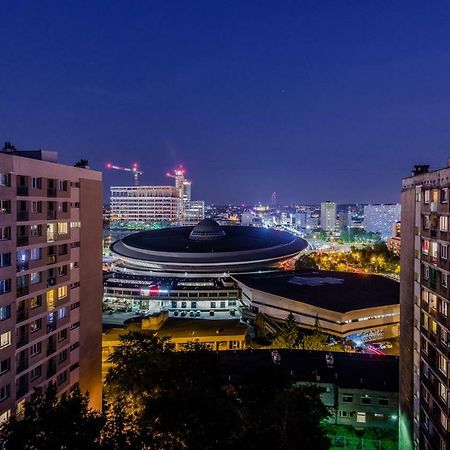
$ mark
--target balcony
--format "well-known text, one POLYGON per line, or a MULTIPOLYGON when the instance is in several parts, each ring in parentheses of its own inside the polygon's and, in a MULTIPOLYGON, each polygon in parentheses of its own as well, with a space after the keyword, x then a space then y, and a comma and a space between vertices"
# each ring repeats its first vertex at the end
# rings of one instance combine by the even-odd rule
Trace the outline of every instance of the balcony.
POLYGON ((47 265, 55 264, 56 262, 56 255, 48 255, 47 260, 47 265))
POLYGON ((57 191, 56 187, 48 187, 47 190, 47 197, 56 197, 57 195, 57 191))
POLYGON ((56 218, 56 211, 54 210, 48 210, 47 213, 47 220, 55 220, 56 218))
POLYGON ((27 358, 20 358, 17 363, 16 372, 16 374, 19 374, 28 368, 28 362, 27 358))
POLYGON ((56 283, 56 277, 49 277, 47 280, 47 287, 50 287, 55 285, 56 283))
POLYGON ((48 344, 47 351, 47 356, 50 356, 56 352, 57 348, 56 344, 55 342, 51 342, 48 344))
POLYGON ((50 333, 56 330, 57 326, 56 321, 55 321, 52 323, 47 324, 47 333, 50 333))
POLYGON ((24 210, 19 210, 21 211, 17 211, 17 221, 27 221, 29 220, 29 216, 28 211, 24 210))
POLYGON ((28 392, 28 385, 26 384, 22 385, 17 387, 16 396, 16 400, 18 400, 22 397, 26 395, 28 392))
POLYGON ((17 339, 17 348, 20 348, 29 343, 29 337, 27 333, 22 333, 21 335, 20 333, 17 339))
POLYGON ((27 246, 29 244, 29 240, 28 236, 17 236, 17 246, 27 246))
POLYGON ((27 196, 29 195, 28 186, 24 185, 18 185, 17 188, 17 196, 27 196))
POLYGON ((26 262, 18 262, 16 266, 17 270, 17 272, 20 272, 25 271, 29 269, 29 265, 28 261, 24 261, 26 262))
POLYGON ((23 321, 28 319, 28 312, 24 307, 23 309, 17 310, 16 319, 16 323, 19 323, 23 321))
POLYGON ((56 374, 56 364, 55 362, 51 360, 49 363, 47 371, 47 379, 48 379, 54 375, 56 374))
POLYGON ((20 297, 28 294, 29 292, 29 286, 27 285, 28 286, 17 287, 17 297, 20 297))

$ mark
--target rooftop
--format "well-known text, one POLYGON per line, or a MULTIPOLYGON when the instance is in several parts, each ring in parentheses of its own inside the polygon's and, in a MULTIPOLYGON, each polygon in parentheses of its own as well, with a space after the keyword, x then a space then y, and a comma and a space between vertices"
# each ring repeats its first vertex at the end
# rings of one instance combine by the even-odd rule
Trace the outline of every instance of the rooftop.
MULTIPOLYGON (((399 359, 395 356, 383 356, 352 353, 336 352, 332 353, 334 361, 332 367, 328 367, 325 356, 328 352, 316 351, 292 350, 277 350, 281 355, 280 365, 289 369, 298 381, 310 382, 333 383, 342 388, 379 390, 390 392, 399 392, 399 359)), ((242 350, 238 351, 220 352, 219 357, 226 376, 230 376, 232 382, 237 382, 260 367, 271 363, 271 350, 242 350)))
POLYGON ((242 275, 233 276, 238 281, 251 288, 289 299, 313 305, 318 307, 343 313, 354 310, 399 304, 399 283, 383 276, 331 271, 299 271, 295 272, 280 272, 260 274, 242 275))

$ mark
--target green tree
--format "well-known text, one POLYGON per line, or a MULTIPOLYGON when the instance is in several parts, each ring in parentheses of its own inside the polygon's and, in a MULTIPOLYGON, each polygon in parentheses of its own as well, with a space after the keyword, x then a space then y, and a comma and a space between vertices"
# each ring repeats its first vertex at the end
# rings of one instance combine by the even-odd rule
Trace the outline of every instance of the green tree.
POLYGON ((293 314, 290 312, 286 319, 281 328, 280 332, 278 333, 273 341, 273 346, 279 348, 285 348, 292 349, 298 347, 299 334, 299 330, 293 314))
POLYGON ((295 269, 297 270, 314 269, 318 269, 318 265, 314 257, 316 255, 313 253, 309 255, 307 254, 302 255, 296 260, 295 265, 295 269))
POLYGON ((51 383, 45 392, 38 388, 25 405, 23 417, 17 418, 13 416, 1 427, 0 436, 2 447, 6 450, 32 449, 39 450, 59 450, 100 449, 100 434, 104 421, 101 414, 91 410, 88 406, 88 396, 81 394, 78 388, 58 399, 56 385, 51 383))

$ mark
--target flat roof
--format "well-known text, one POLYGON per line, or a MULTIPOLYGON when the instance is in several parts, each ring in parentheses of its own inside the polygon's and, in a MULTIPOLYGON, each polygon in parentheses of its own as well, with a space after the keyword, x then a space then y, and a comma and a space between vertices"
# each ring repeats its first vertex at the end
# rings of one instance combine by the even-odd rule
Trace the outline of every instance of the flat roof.
MULTIPOLYGON (((297 381, 309 382, 332 383, 337 385, 341 388, 373 390, 392 392, 399 392, 399 358, 395 356, 383 356, 353 353, 333 352, 333 366, 328 366, 326 359, 327 352, 321 351, 289 350, 278 350, 281 356, 280 365, 288 369, 297 381)), ((219 352, 218 356, 225 377, 231 377, 231 383, 237 383, 256 370, 272 363, 271 350, 240 350, 219 352)))
POLYGON ((399 283, 383 276, 345 272, 323 271, 311 270, 313 271, 277 272, 258 274, 234 275, 235 279, 248 287, 278 296, 305 303, 322 308, 343 313, 354 310, 399 304, 399 283))
MULTIPOLYGON (((161 327, 159 330, 152 331, 160 337, 182 338, 185 337, 190 338, 214 336, 241 336, 246 333, 247 326, 241 323, 238 319, 232 320, 216 320, 194 319, 175 319, 169 318, 161 327)), ((141 321, 130 322, 126 327, 115 326, 111 326, 104 327, 103 341, 118 341, 120 335, 125 334, 129 331, 141 331, 141 321)))

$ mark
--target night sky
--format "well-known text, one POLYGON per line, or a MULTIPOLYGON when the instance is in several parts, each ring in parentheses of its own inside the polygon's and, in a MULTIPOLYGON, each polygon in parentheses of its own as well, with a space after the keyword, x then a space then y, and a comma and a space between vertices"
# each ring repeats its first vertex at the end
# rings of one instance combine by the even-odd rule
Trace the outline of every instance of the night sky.
MULTIPOLYGON (((145 172, 143 184, 166 184, 165 173, 181 162, 193 180, 193 198, 216 203, 269 202, 272 191, 277 191, 279 203, 313 203, 328 199, 340 202, 398 202, 401 179, 417 162, 443 168, 450 153, 450 6, 448 2, 314 0, 310 1, 139 1, 0 1, 1 15, 0 44, 0 142, 11 141, 19 148, 45 148, 59 150, 62 162, 73 163, 81 157, 89 158, 91 167, 102 170, 108 160, 124 166, 138 161, 145 172)), ((105 185, 131 183, 129 174, 104 172, 105 185)))

